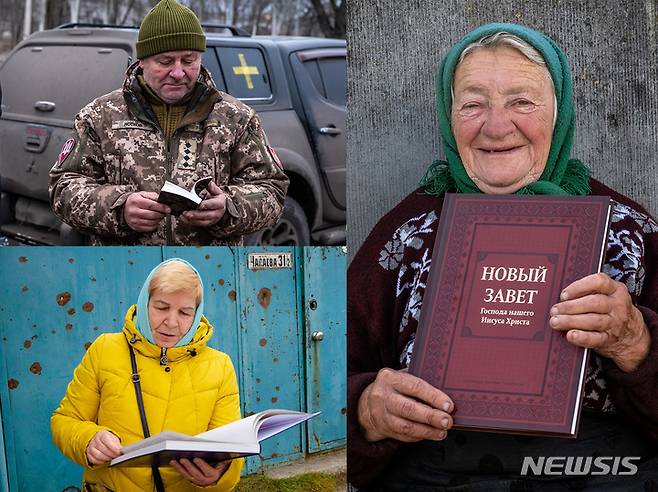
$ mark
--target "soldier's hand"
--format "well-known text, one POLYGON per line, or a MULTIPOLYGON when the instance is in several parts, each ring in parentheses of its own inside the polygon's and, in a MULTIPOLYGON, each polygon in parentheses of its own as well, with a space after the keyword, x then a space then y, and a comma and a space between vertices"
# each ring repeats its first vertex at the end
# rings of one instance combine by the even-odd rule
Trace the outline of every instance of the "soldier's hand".
POLYGON ((167 205, 157 202, 158 193, 152 192, 141 191, 130 194, 124 205, 124 218, 129 227, 138 232, 151 232, 158 228, 160 222, 164 219, 165 215, 171 213, 171 209, 167 205))
POLYGON ((181 222, 194 226, 201 227, 206 227, 214 225, 224 216, 226 209, 226 195, 213 180, 206 187, 206 196, 196 210, 186 211, 181 214, 181 222))

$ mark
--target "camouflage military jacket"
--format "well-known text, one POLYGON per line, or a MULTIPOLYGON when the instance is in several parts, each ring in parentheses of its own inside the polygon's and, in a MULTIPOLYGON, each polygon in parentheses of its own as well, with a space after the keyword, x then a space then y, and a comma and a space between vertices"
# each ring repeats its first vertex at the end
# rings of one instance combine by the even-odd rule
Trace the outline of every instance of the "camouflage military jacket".
POLYGON ((140 70, 136 62, 129 68, 123 87, 93 101, 76 116, 72 137, 65 144, 50 174, 50 200, 54 213, 71 226, 90 235, 92 245, 208 245, 241 244, 243 235, 265 228, 277 222, 282 212, 288 181, 266 144, 260 121, 255 112, 236 99, 216 90, 209 74, 203 67, 186 112, 168 145, 151 107, 147 102, 137 79, 140 70), (125 223, 122 207, 130 194, 139 191, 158 192, 166 180, 189 190, 197 180, 210 175, 227 196, 226 213, 218 223, 208 227, 197 227, 185 224, 173 215, 167 215, 154 232, 137 233, 125 223))

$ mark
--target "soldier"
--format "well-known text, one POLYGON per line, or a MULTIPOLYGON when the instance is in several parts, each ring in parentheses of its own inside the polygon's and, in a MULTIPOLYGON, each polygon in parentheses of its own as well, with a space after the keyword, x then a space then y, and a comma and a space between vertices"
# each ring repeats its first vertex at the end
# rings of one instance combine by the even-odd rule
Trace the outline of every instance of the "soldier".
POLYGON ((138 61, 128 68, 123 87, 93 101, 76 116, 72 137, 66 141, 50 175, 49 191, 52 209, 64 222, 91 236, 91 244, 104 245, 158 244, 197 245, 241 244, 243 235, 265 228, 277 222, 281 214, 288 181, 274 152, 268 146, 258 118, 254 111, 232 97, 215 89, 210 73, 201 65, 201 53, 205 51, 206 39, 198 19, 192 11, 173 0, 161 0, 145 17, 140 27, 136 51, 138 61), (212 178, 197 209, 174 216, 168 206, 157 201, 158 192, 166 180, 189 190, 197 180, 208 176, 212 178))

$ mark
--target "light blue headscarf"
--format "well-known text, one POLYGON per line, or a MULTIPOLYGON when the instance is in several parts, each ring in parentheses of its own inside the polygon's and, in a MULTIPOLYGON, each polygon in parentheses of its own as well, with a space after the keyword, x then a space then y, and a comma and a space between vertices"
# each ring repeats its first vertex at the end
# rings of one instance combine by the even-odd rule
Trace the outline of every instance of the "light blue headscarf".
POLYGON ((150 297, 149 292, 149 286, 153 275, 161 266, 172 261, 178 261, 184 264, 193 270, 197 276, 199 280, 201 288, 201 298, 195 312, 195 316, 191 327, 188 331, 174 346, 183 346, 188 344, 194 335, 202 317, 204 304, 203 285, 202 279, 198 271, 188 261, 178 258, 172 258, 162 262, 158 265, 150 272, 143 285, 138 298, 136 318, 136 327, 145 338, 151 343, 155 345, 152 334, 148 317, 148 305, 150 297))

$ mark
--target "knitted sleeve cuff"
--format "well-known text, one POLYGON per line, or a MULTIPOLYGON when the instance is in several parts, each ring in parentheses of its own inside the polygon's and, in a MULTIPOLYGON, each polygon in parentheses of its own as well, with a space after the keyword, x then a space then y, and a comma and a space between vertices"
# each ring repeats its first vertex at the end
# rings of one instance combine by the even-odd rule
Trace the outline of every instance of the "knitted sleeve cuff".
POLYGON ((649 352, 646 357, 639 365, 636 369, 630 372, 625 372, 620 369, 609 359, 603 358, 603 365, 606 375, 610 382, 620 386, 628 387, 632 387, 644 384, 653 380, 658 374, 658 314, 650 309, 637 305, 649 330, 651 342, 649 352))
POLYGON ((381 441, 373 442, 366 440, 358 420, 358 401, 365 388, 375 380, 377 372, 359 374, 348 377, 348 417, 347 421, 348 451, 348 479, 354 486, 363 487, 383 471, 398 448, 399 443, 392 439, 385 439, 381 441))

